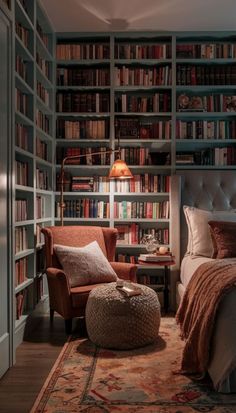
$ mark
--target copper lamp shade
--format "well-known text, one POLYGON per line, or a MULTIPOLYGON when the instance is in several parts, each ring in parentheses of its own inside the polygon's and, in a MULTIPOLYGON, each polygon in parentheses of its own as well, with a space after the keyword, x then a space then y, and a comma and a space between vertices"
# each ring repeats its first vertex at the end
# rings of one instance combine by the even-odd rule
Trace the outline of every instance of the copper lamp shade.
POLYGON ((130 170, 127 165, 123 160, 119 159, 117 159, 113 164, 110 171, 109 175, 109 179, 128 179, 133 178, 133 176, 130 170))

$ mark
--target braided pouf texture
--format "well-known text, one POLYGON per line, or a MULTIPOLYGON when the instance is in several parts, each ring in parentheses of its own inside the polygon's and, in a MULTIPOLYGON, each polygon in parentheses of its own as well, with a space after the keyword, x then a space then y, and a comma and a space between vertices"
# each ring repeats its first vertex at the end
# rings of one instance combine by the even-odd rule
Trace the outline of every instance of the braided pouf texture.
POLYGON ((142 291, 140 295, 128 297, 116 288, 116 283, 114 282, 93 289, 89 296, 86 308, 86 323, 88 335, 91 341, 100 347, 116 349, 130 349, 144 346, 152 343, 157 339, 159 330, 161 314, 160 313, 160 304, 156 292, 147 286, 139 285, 142 291))

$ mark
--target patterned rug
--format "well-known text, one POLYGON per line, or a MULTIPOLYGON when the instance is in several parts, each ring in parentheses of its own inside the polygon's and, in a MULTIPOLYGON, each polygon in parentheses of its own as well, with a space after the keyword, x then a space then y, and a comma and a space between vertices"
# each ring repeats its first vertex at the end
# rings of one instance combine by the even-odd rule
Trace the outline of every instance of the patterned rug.
POLYGON ((130 351, 116 351, 97 348, 87 339, 79 339, 73 336, 65 345, 30 413, 73 413, 77 412, 88 413, 187 413, 200 412, 231 413, 236 412, 236 395, 225 395, 214 392, 209 381, 201 382, 194 382, 182 375, 172 374, 179 366, 183 344, 179 337, 179 330, 175 323, 174 318, 162 318, 159 338, 156 344, 130 351))

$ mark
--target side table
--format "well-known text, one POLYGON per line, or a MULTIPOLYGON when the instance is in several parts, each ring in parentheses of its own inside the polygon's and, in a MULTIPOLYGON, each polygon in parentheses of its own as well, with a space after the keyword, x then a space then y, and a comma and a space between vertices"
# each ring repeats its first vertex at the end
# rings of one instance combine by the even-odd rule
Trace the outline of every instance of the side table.
POLYGON ((164 308, 165 312, 167 312, 169 308, 169 281, 170 267, 174 265, 175 265, 175 260, 174 256, 172 256, 171 260, 166 261, 162 261, 158 262, 157 261, 153 262, 148 262, 140 260, 138 260, 138 264, 142 266, 143 265, 152 267, 157 266, 155 267, 160 267, 164 268, 164 286, 163 290, 164 300, 164 308))

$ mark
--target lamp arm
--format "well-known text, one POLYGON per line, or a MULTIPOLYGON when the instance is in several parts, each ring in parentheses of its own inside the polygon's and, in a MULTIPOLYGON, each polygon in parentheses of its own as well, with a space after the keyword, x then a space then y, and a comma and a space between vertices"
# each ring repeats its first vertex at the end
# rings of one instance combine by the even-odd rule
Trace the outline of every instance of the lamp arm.
POLYGON ((110 149, 105 151, 101 151, 93 152, 92 153, 88 155, 89 154, 74 155, 68 156, 64 158, 63 159, 61 163, 60 180, 60 210, 61 226, 63 226, 64 210, 65 206, 64 201, 64 194, 63 196, 64 188, 64 184, 65 166, 68 161, 83 158, 90 156, 105 154, 118 153, 120 154, 120 148, 118 149, 110 149))

